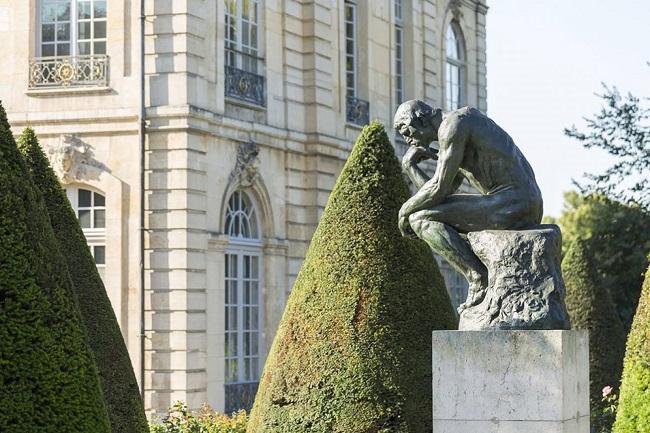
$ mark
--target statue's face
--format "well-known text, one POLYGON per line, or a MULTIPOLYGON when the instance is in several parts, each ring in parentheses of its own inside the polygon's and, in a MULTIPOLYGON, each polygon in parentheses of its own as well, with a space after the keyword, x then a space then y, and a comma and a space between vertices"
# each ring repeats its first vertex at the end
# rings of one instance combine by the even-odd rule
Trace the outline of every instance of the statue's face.
POLYGON ((433 124, 413 115, 400 124, 398 131, 404 138, 407 143, 412 146, 418 146, 427 148, 431 142, 437 140, 437 130, 433 124))

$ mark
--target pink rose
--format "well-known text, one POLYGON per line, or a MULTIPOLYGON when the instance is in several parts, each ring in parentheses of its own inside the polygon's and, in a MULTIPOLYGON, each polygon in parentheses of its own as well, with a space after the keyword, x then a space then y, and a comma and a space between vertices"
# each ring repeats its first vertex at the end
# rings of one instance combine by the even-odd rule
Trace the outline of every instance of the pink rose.
POLYGON ((609 396, 613 391, 613 387, 611 386, 605 386, 602 390, 602 394, 603 398, 609 396))

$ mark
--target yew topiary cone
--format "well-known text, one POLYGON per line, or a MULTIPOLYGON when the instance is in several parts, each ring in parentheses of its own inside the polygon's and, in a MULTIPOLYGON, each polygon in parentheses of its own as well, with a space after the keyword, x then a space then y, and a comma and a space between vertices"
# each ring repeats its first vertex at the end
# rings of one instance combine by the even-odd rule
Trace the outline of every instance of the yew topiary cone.
POLYGON ((4 110, 0 105, 0 431, 7 433, 41 432, 46 433, 107 433, 111 431, 91 350, 86 343, 79 313, 66 263, 59 251, 41 194, 31 181, 24 162, 9 131, 4 110))
POLYGON ((382 125, 374 121, 363 130, 331 194, 291 294, 265 366, 248 426, 248 433, 343 432, 349 433, 386 432, 431 432, 431 331, 435 329, 454 329, 456 321, 443 281, 431 252, 422 241, 403 238, 399 233, 397 217, 400 206, 410 196, 397 160, 382 125))
POLYGON ((624 363, 624 367, 616 420, 614 426, 614 433, 650 433, 650 267, 646 272, 638 306, 633 321, 631 331, 628 337, 624 363))
POLYGON ((585 329, 589 331, 590 387, 591 422, 594 431, 610 431, 612 420, 602 416, 605 405, 602 400, 602 389, 607 386, 617 387, 621 376, 625 339, 625 332, 609 293, 597 278, 593 263, 585 242, 579 239, 572 242, 562 263, 562 267, 566 289, 565 301, 573 329, 585 329))
POLYGON ((70 274, 82 317, 87 341, 93 351, 104 397, 107 404, 112 433, 148 433, 148 427, 138 386, 129 355, 110 301, 87 244, 82 230, 65 194, 39 145, 36 135, 32 129, 27 128, 20 137, 18 146, 24 157, 33 182, 43 195, 52 226, 61 252, 65 258, 69 269, 73 270, 70 274))

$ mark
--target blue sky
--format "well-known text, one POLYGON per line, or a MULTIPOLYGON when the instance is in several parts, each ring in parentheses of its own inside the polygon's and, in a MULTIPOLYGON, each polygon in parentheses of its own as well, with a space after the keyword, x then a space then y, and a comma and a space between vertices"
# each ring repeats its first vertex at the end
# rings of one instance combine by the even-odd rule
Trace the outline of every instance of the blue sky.
POLYGON ((488 114, 511 135, 533 166, 545 200, 545 214, 558 216, 562 208, 562 193, 572 188, 571 178, 580 179, 585 171, 600 171, 609 166, 612 160, 603 151, 583 149, 580 144, 563 135, 563 128, 575 124, 579 127, 584 124, 583 117, 589 117, 600 109, 601 102, 594 94, 601 90, 601 82, 617 87, 623 92, 630 91, 639 96, 650 96, 650 43, 650 0, 488 0, 489 9, 487 23, 488 114))

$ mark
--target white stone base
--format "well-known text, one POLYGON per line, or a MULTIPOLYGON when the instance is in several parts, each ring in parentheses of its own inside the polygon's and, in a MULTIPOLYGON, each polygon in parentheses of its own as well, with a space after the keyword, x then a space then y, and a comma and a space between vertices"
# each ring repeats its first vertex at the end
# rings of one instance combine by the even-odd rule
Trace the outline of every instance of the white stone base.
POLYGON ((589 380, 588 333, 584 331, 434 331, 432 336, 433 358, 433 433, 589 433, 589 380))

